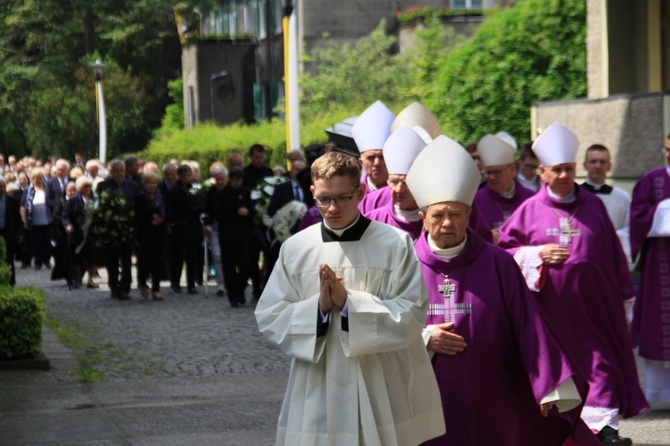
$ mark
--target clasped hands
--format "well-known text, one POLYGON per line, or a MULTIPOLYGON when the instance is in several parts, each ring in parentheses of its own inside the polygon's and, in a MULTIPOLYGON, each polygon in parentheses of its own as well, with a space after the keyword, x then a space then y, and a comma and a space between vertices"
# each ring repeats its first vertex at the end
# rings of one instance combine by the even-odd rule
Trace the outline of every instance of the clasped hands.
POLYGON ((540 256, 542 260, 544 265, 555 265, 560 264, 566 261, 570 255, 570 252, 565 248, 563 248, 556 244, 547 244, 540 252, 540 256))
POLYGON ((330 311, 334 307, 335 307, 341 310, 345 305, 347 298, 347 291, 343 284, 343 278, 335 274, 335 272, 326 264, 321 264, 319 269, 320 283, 319 308, 324 315, 330 311))

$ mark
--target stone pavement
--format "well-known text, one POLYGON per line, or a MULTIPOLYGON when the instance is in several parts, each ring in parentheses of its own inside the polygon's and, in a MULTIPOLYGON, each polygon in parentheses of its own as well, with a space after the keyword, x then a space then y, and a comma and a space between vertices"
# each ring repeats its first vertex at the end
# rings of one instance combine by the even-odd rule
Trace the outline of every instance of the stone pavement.
MULTIPOLYGON (((48 315, 63 329, 72 329, 84 338, 82 345, 67 349, 52 331, 45 327, 44 350, 51 363, 50 371, 0 371, 0 445, 270 445, 274 443, 275 424, 283 396, 290 362, 286 356, 267 343, 258 332, 253 315, 253 305, 232 309, 225 298, 204 295, 204 288, 200 288, 200 295, 175 294, 166 286, 163 290, 166 300, 161 302, 141 298, 137 290, 131 291, 132 301, 123 302, 111 299, 103 277, 97 290, 68 290, 63 282, 49 282, 49 271, 19 270, 17 276, 18 285, 34 285, 46 291, 48 315), (100 378, 101 382, 81 383, 77 376, 100 378)), ((670 404, 654 404, 651 411, 622 423, 622 434, 632 437, 637 446, 670 445, 670 404)))
POLYGON ((102 286, 95 290, 82 289, 69 291, 63 282, 50 282, 48 270, 17 270, 18 285, 34 285, 46 291, 48 316, 62 328, 73 328, 86 339, 82 347, 66 348, 52 331, 45 327, 44 350, 51 363, 51 371, 0 371, 0 445, 274 445, 275 426, 285 387, 290 361, 286 356, 269 345, 258 332, 253 314, 253 305, 232 309, 225 298, 204 295, 204 288, 200 288, 200 295, 174 294, 168 287, 162 291, 167 300, 161 302, 141 298, 138 291, 132 290, 132 301, 111 300, 105 278, 97 280, 102 286), (103 378, 103 382, 79 383, 77 373, 103 378))

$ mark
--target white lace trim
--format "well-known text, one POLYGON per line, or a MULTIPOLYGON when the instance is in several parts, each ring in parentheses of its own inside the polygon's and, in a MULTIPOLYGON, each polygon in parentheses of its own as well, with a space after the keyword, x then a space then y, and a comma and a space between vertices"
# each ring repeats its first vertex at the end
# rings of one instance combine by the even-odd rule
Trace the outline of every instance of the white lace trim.
POLYGON ((544 244, 540 246, 529 246, 521 247, 514 255, 515 260, 519 266, 523 276, 529 289, 536 292, 539 291, 538 283, 540 278, 540 267, 543 263, 540 254, 541 250, 544 248, 544 244))
POLYGON ((621 418, 618 409, 606 408, 607 407, 584 406, 581 415, 581 417, 590 429, 597 431, 602 430, 605 426, 609 426, 616 430, 619 430, 619 422, 621 418))

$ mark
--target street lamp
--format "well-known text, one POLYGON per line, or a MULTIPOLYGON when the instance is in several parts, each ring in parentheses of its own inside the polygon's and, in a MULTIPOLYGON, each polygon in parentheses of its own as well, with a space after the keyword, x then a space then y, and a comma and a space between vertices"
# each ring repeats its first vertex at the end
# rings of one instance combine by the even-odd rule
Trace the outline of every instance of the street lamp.
POLYGON ((107 65, 99 59, 89 65, 94 71, 96 82, 96 100, 98 112, 99 136, 99 159, 102 163, 106 163, 106 121, 103 90, 102 81, 104 70, 107 65))
POLYGON ((282 0, 282 4, 284 11, 284 16, 282 20, 284 51, 284 67, 285 111, 287 142, 286 150, 289 152, 293 149, 300 149, 300 133, 298 89, 298 67, 297 58, 298 54, 297 35, 297 23, 294 11, 293 0, 282 0))

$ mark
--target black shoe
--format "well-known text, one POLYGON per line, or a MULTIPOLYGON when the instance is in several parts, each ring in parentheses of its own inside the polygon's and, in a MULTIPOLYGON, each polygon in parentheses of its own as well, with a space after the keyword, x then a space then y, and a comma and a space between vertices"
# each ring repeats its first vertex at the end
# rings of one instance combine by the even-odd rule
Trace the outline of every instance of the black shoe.
POLYGON ((47 262, 44 264, 45 268, 50 270, 51 269, 51 265, 50 262, 47 262))
POLYGON ((131 298, 127 292, 119 292, 118 297, 119 300, 131 300, 131 298))
POLYGON ((30 265, 28 264, 22 264, 21 267, 21 269, 29 269, 30 267, 30 265))
POLYGON ((72 289, 79 289, 81 286, 81 284, 79 283, 73 283, 71 286, 72 289))
POLYGON ((191 295, 195 295, 199 294, 197 288, 193 287, 189 287, 187 291, 187 293, 191 295))
POLYGON ((602 444, 608 446, 632 446, 632 441, 630 438, 622 437, 618 435, 618 431, 613 428, 609 426, 605 426, 597 435, 602 444))
POLYGON ((239 304, 236 302, 232 302, 230 303, 231 307, 235 308, 239 307, 239 304))
POLYGON ((99 285, 95 283, 91 282, 92 283, 88 283, 87 286, 88 289, 94 289, 99 288, 99 285))
POLYGON ((34 268, 36 270, 41 270, 42 266, 40 265, 35 265, 34 268))
POLYGON ((118 290, 114 289, 110 291, 110 295, 112 299, 117 299, 119 298, 119 294, 118 290))
POLYGON ((225 295, 225 294, 224 290, 221 289, 217 290, 216 295, 216 296, 220 297, 224 297, 225 295))
POLYGON ((181 287, 177 285, 178 286, 171 286, 171 290, 172 289, 174 293, 180 293, 182 292, 182 288, 181 287))

